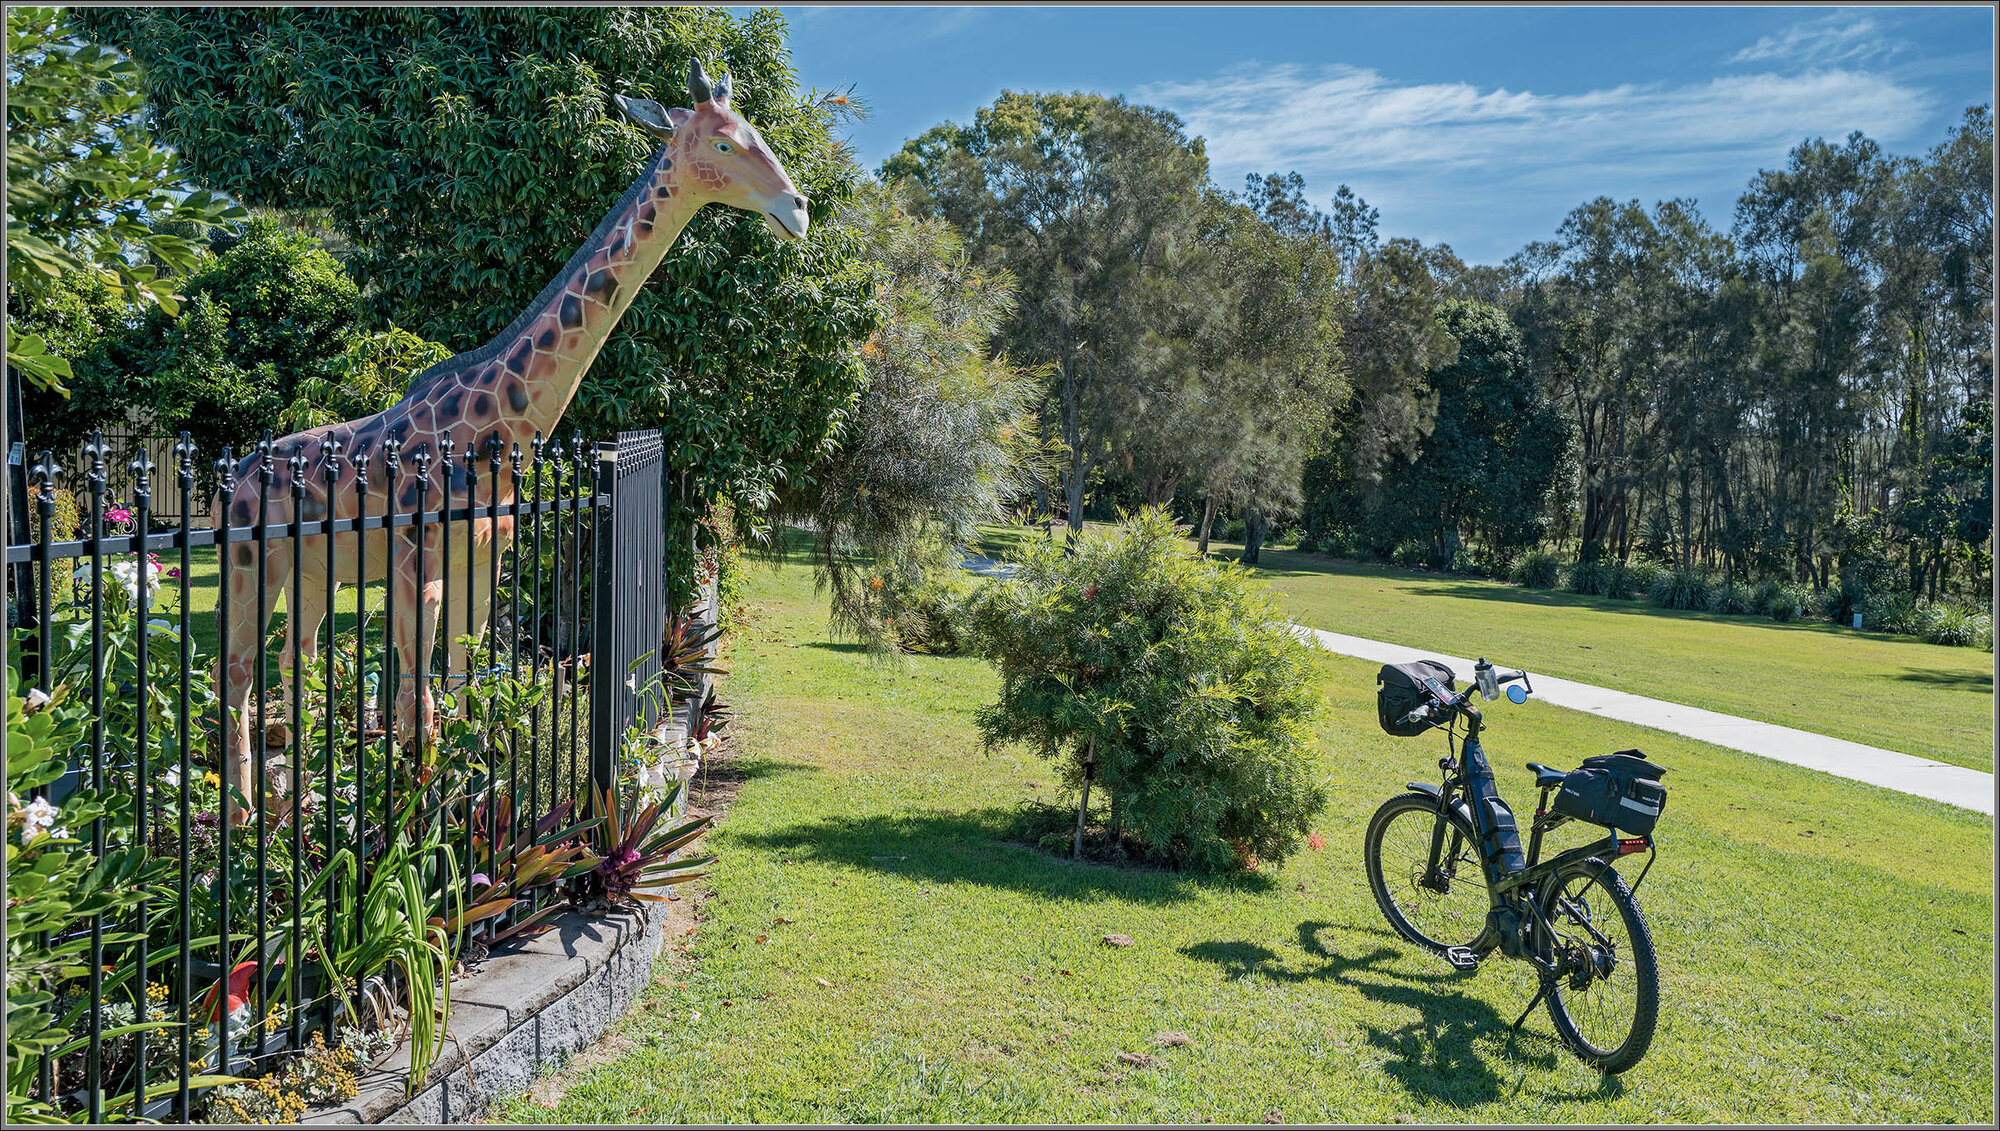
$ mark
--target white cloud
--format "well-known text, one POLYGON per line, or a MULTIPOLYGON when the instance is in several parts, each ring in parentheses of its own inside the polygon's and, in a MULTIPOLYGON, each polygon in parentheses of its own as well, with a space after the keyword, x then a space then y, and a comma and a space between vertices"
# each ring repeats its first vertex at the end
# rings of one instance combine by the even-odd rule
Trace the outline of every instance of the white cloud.
POLYGON ((1138 100, 1174 110, 1202 137, 1219 174, 1296 169, 1310 177, 1348 178, 1358 173, 1471 174, 1508 181, 1573 184, 1572 193, 1603 191, 1606 176, 1730 166, 1780 159, 1788 148, 1811 134, 1839 137, 1857 128, 1889 144, 1908 137, 1930 111, 1931 96, 1878 75, 1839 69, 1785 77, 1771 74, 1725 76, 1689 86, 1627 85, 1572 94, 1483 89, 1468 83, 1399 84, 1370 69, 1339 65, 1316 68, 1241 66, 1204 81, 1154 83, 1135 92, 1138 100))
POLYGON ((1854 19, 1836 15, 1794 24, 1778 35, 1761 37, 1752 45, 1738 51, 1726 61, 1731 64, 1758 62, 1790 63, 1813 67, 1855 62, 1894 50, 1896 46, 1882 34, 1873 20, 1866 18, 1854 19))

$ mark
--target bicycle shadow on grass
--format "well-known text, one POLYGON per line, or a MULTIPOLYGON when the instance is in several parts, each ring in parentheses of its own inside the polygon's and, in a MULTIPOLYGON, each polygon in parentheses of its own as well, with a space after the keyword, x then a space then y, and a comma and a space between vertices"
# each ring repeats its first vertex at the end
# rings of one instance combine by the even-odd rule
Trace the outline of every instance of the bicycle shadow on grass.
MULTIPOLYGON (((1529 1029, 1510 1034, 1513 1015, 1503 1016, 1491 1003, 1451 990, 1466 977, 1455 972, 1409 973, 1384 968, 1385 963, 1402 959, 1407 951, 1382 944, 1352 959, 1327 948, 1320 935, 1333 924, 1309 920, 1298 926, 1299 944, 1310 962, 1297 965, 1266 947, 1250 942, 1208 942, 1182 948, 1183 955, 1219 965, 1230 980, 1254 976, 1289 984, 1329 982, 1351 988, 1369 1000, 1412 1010, 1416 1016, 1407 1024, 1391 1029, 1363 1023, 1360 1027, 1369 1044, 1391 1055, 1382 1070, 1417 1097, 1462 1108, 1504 1100, 1520 1088, 1502 1077, 1480 1048, 1501 1041, 1500 1053, 1511 1065, 1553 1072, 1565 1053, 1555 1036, 1529 1029)), ((1544 1097, 1558 1102, 1601 1100, 1623 1092, 1615 1077, 1597 1088, 1579 1093, 1549 1093, 1544 1097)))
POLYGON ((1120 900, 1149 905, 1174 904, 1192 899, 1204 889, 1264 890, 1271 882, 1259 877, 1200 876, 1151 866, 1077 862, 1021 841, 1022 815, 1014 809, 994 806, 966 811, 926 811, 824 818, 766 832, 737 834, 733 841, 746 847, 781 853, 793 861, 817 861, 932 883, 968 883, 1020 892, 1053 903, 1072 900, 1120 900))

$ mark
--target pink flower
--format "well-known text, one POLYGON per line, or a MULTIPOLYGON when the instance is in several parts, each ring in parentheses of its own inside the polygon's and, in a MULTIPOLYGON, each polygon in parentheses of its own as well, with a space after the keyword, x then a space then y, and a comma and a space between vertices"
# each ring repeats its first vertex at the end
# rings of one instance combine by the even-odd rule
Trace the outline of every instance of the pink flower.
POLYGON ((121 524, 130 522, 133 516, 130 510, 123 507, 114 507, 107 510, 104 516, 107 521, 121 524))
POLYGON ((172 578, 177 578, 181 576, 180 570, 176 567, 167 570, 165 576, 172 578))

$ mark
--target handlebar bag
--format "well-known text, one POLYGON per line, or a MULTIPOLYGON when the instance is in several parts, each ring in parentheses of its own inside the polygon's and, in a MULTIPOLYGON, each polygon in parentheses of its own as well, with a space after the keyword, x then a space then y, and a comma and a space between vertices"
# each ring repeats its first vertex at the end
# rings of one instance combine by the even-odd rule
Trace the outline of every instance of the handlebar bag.
POLYGON ((1426 678, 1437 679, 1448 691, 1454 691, 1455 674, 1447 665, 1429 660, 1416 660, 1408 663, 1384 665, 1378 674, 1378 718, 1381 728, 1390 735, 1401 737, 1418 736, 1432 727, 1424 722, 1403 723, 1403 717, 1430 700, 1420 682, 1426 678))
POLYGON ((1584 760, 1583 766, 1567 775, 1551 803, 1552 810, 1573 818, 1637 836, 1651 835, 1665 804, 1666 792, 1658 779, 1666 770, 1640 757, 1636 750, 1584 760))

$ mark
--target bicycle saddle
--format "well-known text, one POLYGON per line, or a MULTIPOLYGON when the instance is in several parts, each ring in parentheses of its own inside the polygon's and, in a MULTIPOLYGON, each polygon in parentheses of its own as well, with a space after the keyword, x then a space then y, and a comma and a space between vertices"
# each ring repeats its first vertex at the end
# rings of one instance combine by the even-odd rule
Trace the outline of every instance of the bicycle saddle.
POLYGON ((1549 767, 1539 763, 1529 762, 1525 767, 1536 773, 1537 777, 1536 783, 1538 787, 1545 788, 1559 786, 1567 776, 1567 772, 1549 767))

